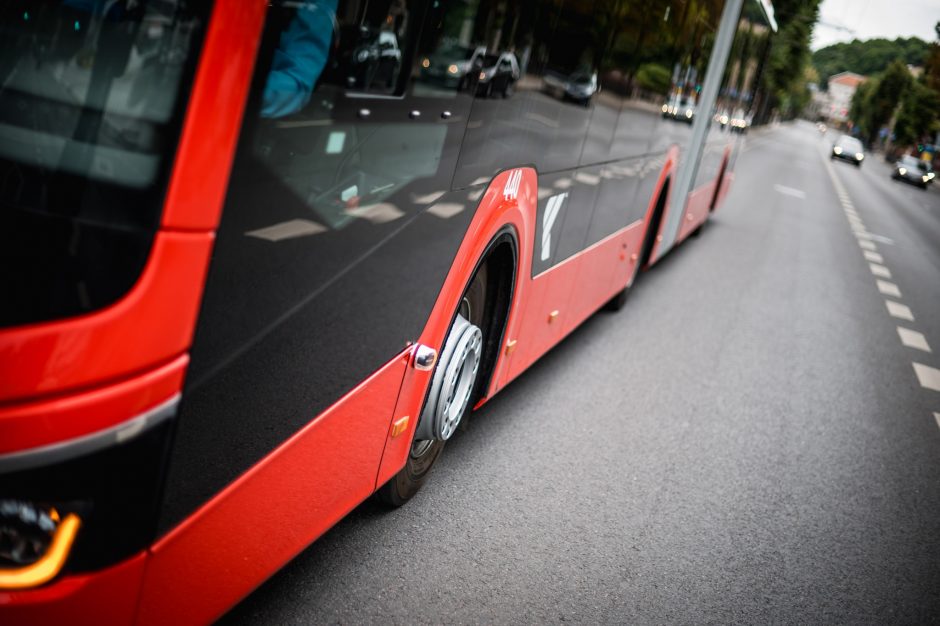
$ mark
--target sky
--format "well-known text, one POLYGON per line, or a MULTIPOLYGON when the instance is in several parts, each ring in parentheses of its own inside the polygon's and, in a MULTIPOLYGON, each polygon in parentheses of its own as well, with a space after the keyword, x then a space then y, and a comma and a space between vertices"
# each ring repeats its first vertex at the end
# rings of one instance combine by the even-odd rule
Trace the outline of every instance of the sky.
POLYGON ((880 37, 889 38, 916 36, 927 41, 936 40, 934 26, 940 19, 940 0, 823 0, 820 9, 820 18, 815 27, 811 48, 815 50, 837 42, 880 37))

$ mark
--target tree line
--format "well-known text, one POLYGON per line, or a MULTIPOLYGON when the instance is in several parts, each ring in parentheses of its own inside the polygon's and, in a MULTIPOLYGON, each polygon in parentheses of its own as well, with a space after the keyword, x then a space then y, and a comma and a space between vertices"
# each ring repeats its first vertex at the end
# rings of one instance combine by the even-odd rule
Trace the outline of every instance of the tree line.
POLYGON ((925 45, 925 50, 919 58, 923 69, 916 79, 909 70, 905 57, 899 56, 889 63, 886 68, 872 76, 858 87, 853 97, 849 115, 859 134, 869 145, 883 145, 888 149, 895 151, 905 150, 913 146, 931 143, 940 128, 940 21, 935 26, 938 41, 925 45))

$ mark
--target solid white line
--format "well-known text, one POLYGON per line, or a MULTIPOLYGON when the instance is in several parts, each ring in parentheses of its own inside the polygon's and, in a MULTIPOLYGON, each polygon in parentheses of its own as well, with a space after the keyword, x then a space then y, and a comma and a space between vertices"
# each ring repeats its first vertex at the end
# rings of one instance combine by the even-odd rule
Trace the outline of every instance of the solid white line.
POLYGON ((887 278, 891 278, 891 273, 889 269, 885 266, 873 263, 869 263, 871 273, 877 276, 887 278))
POLYGON ((859 240, 858 243, 860 247, 864 249, 873 251, 877 250, 876 245, 870 241, 864 240, 859 240))
POLYGON ((900 319, 904 319, 910 321, 914 321, 914 317, 910 308, 906 305, 887 300, 885 301, 888 312, 892 316, 900 319))
POLYGON ((932 367, 914 362, 912 364, 919 382, 923 387, 940 392, 940 370, 932 367))
POLYGON ((865 250, 863 254, 866 259, 878 263, 884 263, 882 255, 876 252, 869 251, 865 250))
POLYGON ((897 285, 891 282, 880 280, 876 280, 877 286, 880 293, 894 297, 901 298, 901 293, 897 285))
POLYGON ((925 336, 919 332, 898 326, 897 329, 900 339, 903 345, 930 353, 931 350, 925 336))

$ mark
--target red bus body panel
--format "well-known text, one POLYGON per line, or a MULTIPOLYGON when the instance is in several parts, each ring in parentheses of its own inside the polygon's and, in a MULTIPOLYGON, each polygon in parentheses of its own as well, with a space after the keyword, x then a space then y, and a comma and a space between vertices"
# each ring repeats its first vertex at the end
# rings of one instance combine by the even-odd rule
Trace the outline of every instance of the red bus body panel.
POLYGON ((145 554, 141 553, 114 566, 91 574, 74 575, 63 578, 50 585, 26 591, 6 592, 0 590, 0 617, 5 626, 19 625, 34 626, 65 624, 72 626, 119 626, 133 623, 138 602, 144 570, 145 554))

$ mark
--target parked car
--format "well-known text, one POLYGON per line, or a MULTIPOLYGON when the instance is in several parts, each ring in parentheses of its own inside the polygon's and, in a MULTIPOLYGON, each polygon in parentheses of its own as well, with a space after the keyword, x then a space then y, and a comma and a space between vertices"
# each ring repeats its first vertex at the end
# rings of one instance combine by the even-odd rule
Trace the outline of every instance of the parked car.
POLYGON ((864 148, 860 140, 847 135, 841 135, 833 145, 830 156, 831 159, 839 159, 851 162, 859 168, 864 158, 864 148))
POLYGON ((927 162, 910 155, 903 155, 895 164, 892 176, 893 180, 901 180, 918 186, 926 190, 935 178, 935 173, 927 162))
POLYGON ((437 51, 421 60, 421 75, 422 79, 444 84, 452 87, 456 86, 459 91, 466 89, 470 83, 473 71, 479 71, 483 64, 483 58, 486 53, 486 48, 482 46, 475 47, 452 44, 444 46, 437 51))
POLYGON ((477 86, 477 94, 486 97, 499 93, 505 98, 511 95, 515 83, 520 77, 519 65, 515 55, 511 52, 504 52, 498 55, 482 55, 482 66, 479 74, 477 86))

